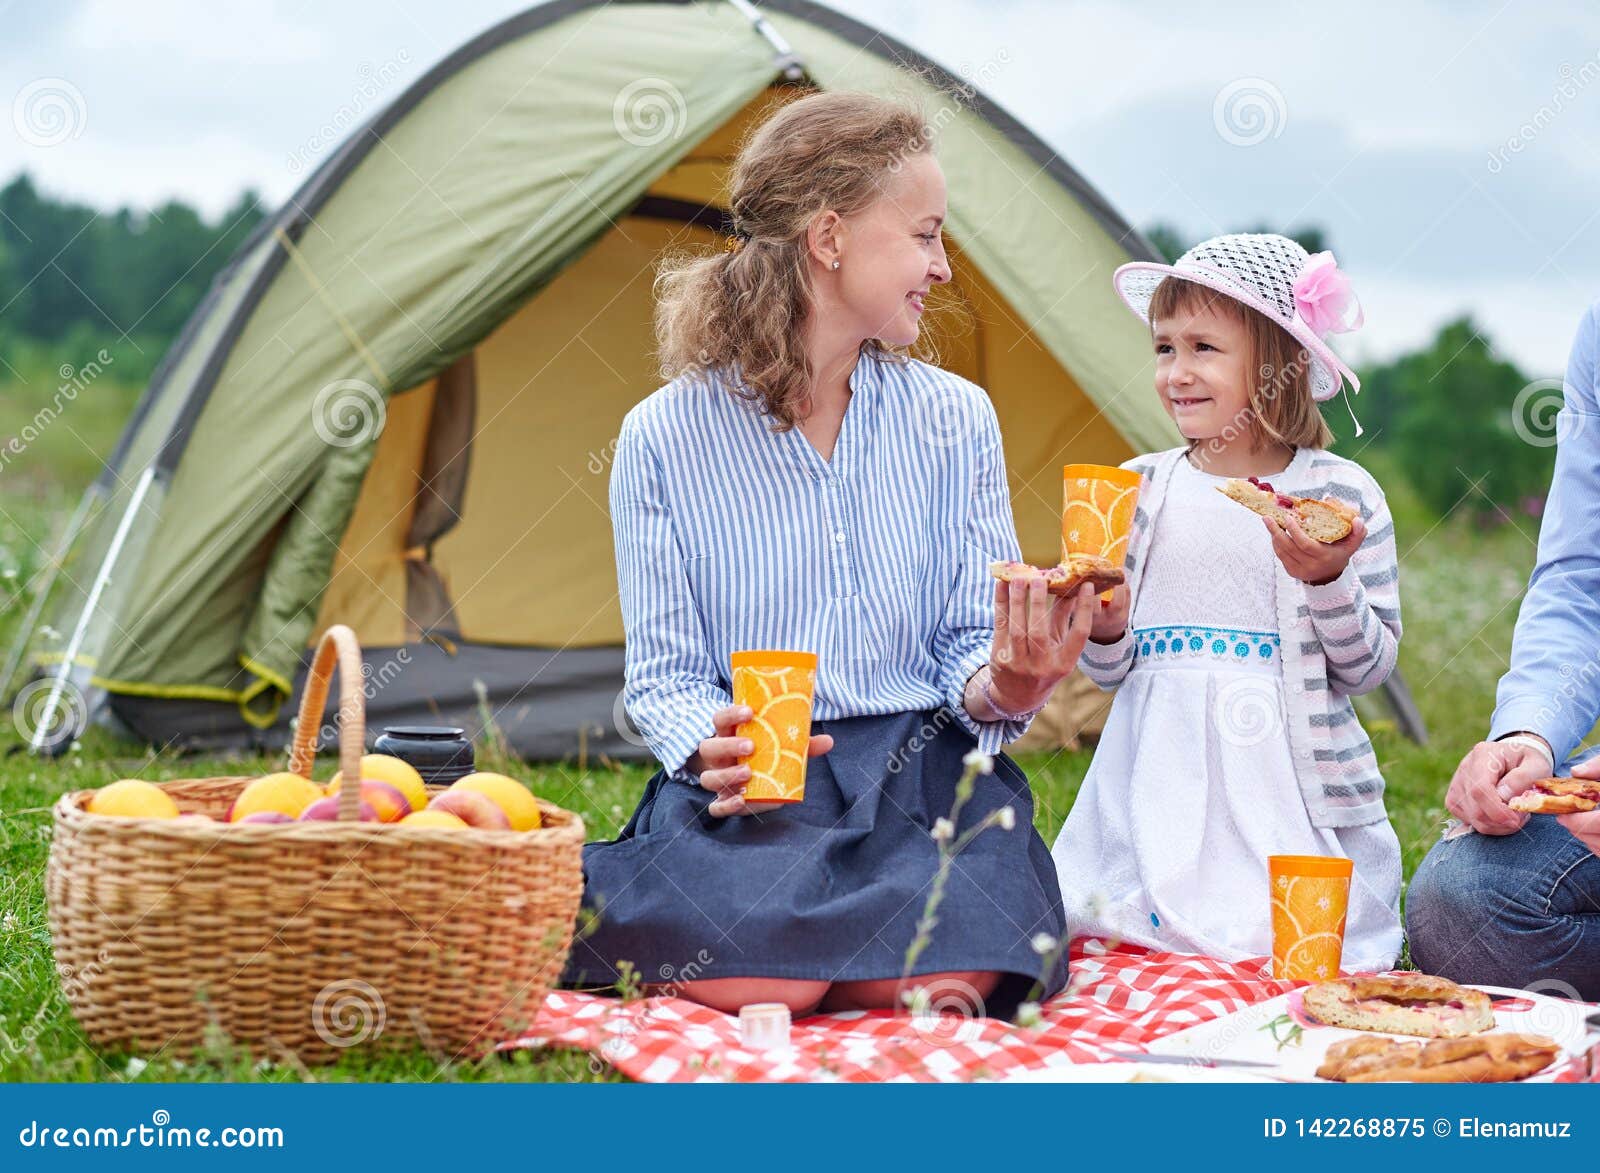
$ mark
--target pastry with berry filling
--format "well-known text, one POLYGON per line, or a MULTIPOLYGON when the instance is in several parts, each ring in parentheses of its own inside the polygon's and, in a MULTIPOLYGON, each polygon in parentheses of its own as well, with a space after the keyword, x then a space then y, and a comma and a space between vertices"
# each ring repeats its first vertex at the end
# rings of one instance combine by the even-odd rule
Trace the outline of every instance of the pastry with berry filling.
POLYGON ((1528 790, 1510 799, 1508 805, 1511 809, 1531 813, 1551 814, 1582 813, 1600 808, 1600 780, 1585 780, 1573 778, 1549 778, 1533 782, 1528 790))
POLYGON ((1086 554, 1072 554, 1060 564, 1046 568, 1037 567, 1025 562, 1011 561, 996 561, 989 564, 992 577, 1005 581, 1025 583, 1035 578, 1044 578, 1049 595, 1071 596, 1086 583, 1092 585, 1096 592, 1102 592, 1125 582, 1124 570, 1104 557, 1086 554))
POLYGON ((1488 994, 1441 978, 1418 973, 1360 976, 1325 982, 1307 989, 1302 997, 1306 1013, 1327 1026, 1436 1038, 1457 1038, 1493 1029, 1496 1023, 1488 994))
POLYGON ((1218 491, 1263 516, 1282 522, 1291 514, 1296 517, 1302 530, 1313 539, 1326 544, 1337 543, 1350 534, 1353 520, 1359 515, 1355 509, 1341 502, 1298 497, 1277 492, 1269 482, 1250 477, 1245 479, 1232 479, 1218 487, 1218 491))

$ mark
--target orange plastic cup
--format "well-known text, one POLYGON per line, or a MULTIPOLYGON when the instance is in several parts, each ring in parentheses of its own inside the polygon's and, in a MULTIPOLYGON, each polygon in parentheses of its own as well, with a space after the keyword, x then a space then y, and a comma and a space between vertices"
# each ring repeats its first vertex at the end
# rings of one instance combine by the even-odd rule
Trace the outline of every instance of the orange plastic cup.
POLYGON ((1088 554, 1106 557, 1118 566, 1123 565, 1141 481, 1140 473, 1115 467, 1089 464, 1063 465, 1062 561, 1072 554, 1088 554))
POLYGON ((1340 971, 1350 883, 1353 872, 1353 861, 1342 857, 1275 855, 1268 858, 1272 924, 1273 976, 1278 979, 1312 981, 1335 979, 1340 971))
POLYGON ((737 734, 754 742, 754 752, 739 761, 750 766, 752 776, 743 793, 747 801, 790 803, 803 801, 817 661, 817 654, 799 651, 749 650, 732 653, 731 661, 734 704, 749 706, 755 716, 739 725, 737 734))

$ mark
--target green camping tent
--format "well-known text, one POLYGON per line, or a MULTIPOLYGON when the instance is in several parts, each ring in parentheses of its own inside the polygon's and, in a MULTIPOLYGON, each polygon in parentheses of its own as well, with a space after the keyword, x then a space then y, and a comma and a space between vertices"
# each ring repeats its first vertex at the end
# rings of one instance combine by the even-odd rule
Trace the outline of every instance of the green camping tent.
POLYGON ((646 753, 621 711, 622 634, 606 500, 611 445, 626 409, 660 383, 651 354, 651 274, 663 250, 719 243, 727 168, 745 130, 808 86, 918 95, 931 116, 949 186, 948 234, 955 262, 941 361, 987 388, 1000 414, 1024 556, 1047 564, 1059 557, 1060 465, 1075 461, 1113 463, 1177 439, 1149 390, 1147 335, 1111 294, 1111 269, 1150 249, 1069 165, 995 104, 883 33, 811 2, 664 3, 557 0, 505 21, 453 52, 344 143, 230 261, 155 374, 106 471, 85 499, 30 659, 142 738, 192 747, 283 744, 310 641, 331 621, 351 624, 367 650, 369 724, 446 720, 477 728, 488 711, 515 748, 532 757, 646 753))

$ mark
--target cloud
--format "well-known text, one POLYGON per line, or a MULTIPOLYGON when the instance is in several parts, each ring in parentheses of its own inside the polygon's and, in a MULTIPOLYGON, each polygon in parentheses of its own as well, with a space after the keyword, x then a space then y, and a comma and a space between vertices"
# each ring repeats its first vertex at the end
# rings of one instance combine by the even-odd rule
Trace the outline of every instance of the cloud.
MULTIPOLYGON (((135 5, 122 0, 90 0, 77 10, 67 32, 68 39, 87 52, 163 55, 168 65, 296 64, 325 58, 333 49, 314 22, 286 14, 271 0, 207 0, 203 8, 187 0, 141 0, 135 5)), ((213 80, 224 89, 228 79, 220 75, 213 80)))
MULTIPOLYGON (((1535 7, 1486 0, 1350 0, 1316 19, 1280 0, 1237 0, 1219 11, 1189 1, 1051 0, 831 0, 958 72, 1002 60, 985 74, 985 91, 1053 145, 1138 227, 1165 219, 1195 236, 1257 223, 1322 226, 1369 303, 1363 347, 1406 345, 1461 309, 1472 310, 1496 342, 1532 369, 1560 368, 1572 324, 1600 288, 1600 157, 1593 149, 1593 109, 1600 100, 1600 35, 1589 0, 1550 0, 1535 7), (1281 127, 1254 147, 1233 146, 1217 134, 1212 108, 1223 89, 1255 77, 1282 95, 1281 127), (1592 62, 1594 78, 1570 98, 1556 96, 1592 62), (1494 168, 1490 159, 1510 140, 1520 143, 1494 168)), ((326 152, 322 127, 347 125, 366 77, 404 54, 409 60, 376 101, 385 101, 470 37, 526 6, 522 0, 454 0, 446 6, 399 0, 288 1, 73 0, 7 6, 0 0, 7 107, 20 88, 39 78, 67 78, 82 92, 88 117, 80 135, 50 149, 31 146, 10 133, 10 109, 0 107, 0 182, 26 166, 45 189, 108 208, 183 196, 215 216, 250 185, 282 201, 326 152)))

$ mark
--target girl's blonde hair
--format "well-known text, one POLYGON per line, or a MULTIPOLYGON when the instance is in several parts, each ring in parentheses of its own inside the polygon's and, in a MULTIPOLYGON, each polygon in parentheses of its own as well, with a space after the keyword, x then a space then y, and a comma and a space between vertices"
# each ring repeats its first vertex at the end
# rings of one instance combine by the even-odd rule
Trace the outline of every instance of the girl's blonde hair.
MULTIPOLYGON (((1287 331, 1264 315, 1238 301, 1195 282, 1169 277, 1157 286, 1147 311, 1150 321, 1212 310, 1238 321, 1246 330, 1246 369, 1249 374, 1250 419, 1240 422, 1255 448, 1271 440, 1295 447, 1326 448, 1335 440, 1311 394, 1311 356, 1287 331)), ((1201 442, 1190 441, 1191 450, 1201 442)))
MULTIPOLYGON (((662 375, 669 379, 694 368, 722 365, 736 370, 736 394, 761 403, 783 432, 795 425, 810 394, 813 374, 800 327, 813 306, 806 235, 813 216, 829 208, 844 217, 861 211, 877 200, 908 158, 931 151, 930 132, 917 108, 907 102, 858 93, 819 92, 791 102, 754 131, 741 148, 732 170, 730 212, 741 244, 713 255, 680 255, 663 260, 656 279, 655 325, 662 375)), ((874 338, 864 342, 862 351, 884 359, 907 352, 874 338)))

